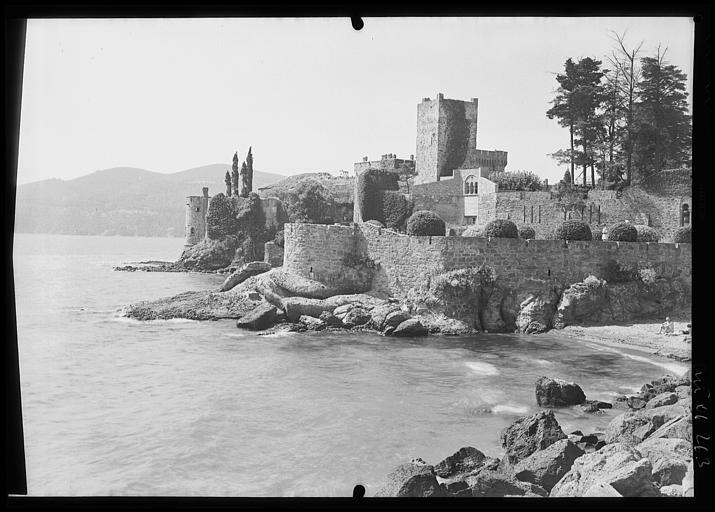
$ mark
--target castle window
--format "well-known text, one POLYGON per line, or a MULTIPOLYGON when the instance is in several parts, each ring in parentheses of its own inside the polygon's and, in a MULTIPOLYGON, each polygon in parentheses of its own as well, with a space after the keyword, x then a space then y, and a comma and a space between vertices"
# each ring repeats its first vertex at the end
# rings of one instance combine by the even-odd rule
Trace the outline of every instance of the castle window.
POLYGON ((196 212, 200 212, 200 207, 196 207, 196 212))
POLYGON ((464 185, 464 191, 465 195, 474 195, 478 194, 478 185, 477 181, 478 179, 476 175, 471 175, 466 178, 464 185))
POLYGON ((196 228, 192 227, 190 229, 190 234, 193 235, 195 234, 195 229, 196 228))
POLYGON ((680 225, 681 227, 690 225, 690 217, 691 215, 688 204, 683 204, 681 208, 681 214, 680 225))

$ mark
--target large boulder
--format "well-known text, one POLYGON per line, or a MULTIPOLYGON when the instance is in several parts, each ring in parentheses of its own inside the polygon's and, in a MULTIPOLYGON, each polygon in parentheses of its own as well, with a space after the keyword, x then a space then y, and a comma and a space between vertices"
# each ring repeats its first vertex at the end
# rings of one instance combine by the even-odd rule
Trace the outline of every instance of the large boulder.
POLYGON ((342 318, 343 324, 347 327, 351 327, 363 325, 370 321, 371 317, 370 312, 364 308, 358 305, 354 305, 342 318))
POLYGON ((538 378, 535 384, 537 404, 542 407, 564 407, 583 403, 586 399, 585 395, 581 387, 574 383, 542 376, 538 378))
POLYGON ((513 474, 518 480, 532 483, 540 486, 549 491, 570 469, 576 459, 586 452, 567 439, 562 439, 541 450, 535 452, 515 465, 513 469, 513 474))
POLYGON ((647 403, 645 407, 647 409, 652 409, 663 406, 671 405, 676 403, 679 398, 677 394, 673 392, 666 392, 658 395, 650 399, 647 403))
POLYGON ((437 480, 432 466, 424 464, 407 463, 399 466, 388 475, 386 483, 377 492, 374 496, 381 497, 437 497, 444 496, 444 491, 440 486, 437 480))
POLYGON ((411 318, 400 323, 394 330, 391 334, 392 336, 407 337, 415 337, 424 336, 428 334, 427 330, 418 319, 411 318))
POLYGON ((651 480, 652 467, 648 459, 642 456, 637 450, 622 443, 615 443, 604 446, 600 451, 584 455, 575 460, 571 469, 551 490, 550 497, 582 497, 596 484, 609 484, 621 495, 625 497, 650 497, 661 496, 658 490, 651 480))
POLYGON ((519 304, 519 311, 516 318, 516 325, 519 332, 529 334, 545 332, 552 326, 553 317, 555 313, 559 295, 558 291, 554 289, 549 289, 539 293, 528 294, 519 304))
POLYGON ((337 294, 337 289, 331 288, 320 282, 278 269, 273 274, 273 280, 281 287, 298 296, 316 299, 324 299, 337 294))
POLYGON ((670 420, 686 415, 686 409, 676 404, 652 409, 645 409, 634 412, 626 412, 614 418, 606 428, 605 439, 606 443, 614 443, 619 442, 634 446, 640 443, 670 420))
POLYGON ((298 321, 300 317, 304 315, 318 318, 325 311, 332 311, 333 307, 322 300, 302 297, 287 297, 282 299, 283 310, 284 310, 289 321, 298 321))
POLYGON ((644 400, 648 401, 655 397, 664 393, 674 392, 678 386, 689 384, 689 377, 678 377, 667 374, 644 385, 641 389, 639 396, 644 400))
POLYGON ((403 322, 411 318, 409 313, 400 309, 392 312, 386 315, 385 321, 383 327, 396 327, 403 322))
POLYGON ((388 303, 383 305, 373 308, 370 313, 371 316, 370 321, 370 327, 371 327, 377 330, 382 330, 385 324, 386 319, 389 314, 400 310, 399 305, 392 303, 388 303))
POLYGON ((260 261, 254 261, 245 264, 229 275, 222 284, 218 291, 222 292, 227 291, 251 277, 271 270, 272 266, 268 263, 260 261))
POLYGON ((678 397, 679 401, 681 399, 690 399, 692 396, 691 390, 691 386, 687 385, 683 385, 676 387, 674 392, 675 392, 678 397))
POLYGON ((668 438, 650 438, 639 444, 636 448, 642 456, 647 457, 651 463, 652 467, 652 480, 660 487, 675 484, 680 485, 687 471, 688 465, 693 457, 693 448, 691 443, 682 439, 668 438))
POLYGON ((278 318, 278 311, 276 307, 269 303, 263 302, 256 307, 250 312, 238 320, 236 324, 238 328, 253 330, 264 330, 274 325, 278 318))
POLYGON ((485 470, 479 472, 475 475, 467 477, 466 480, 472 491, 472 496, 479 497, 529 496, 530 497, 544 497, 548 496, 546 490, 534 484, 517 480, 511 475, 496 471, 485 470))
POLYGON ((500 433, 500 444, 505 450, 505 454, 502 460, 502 467, 516 464, 538 450, 542 450, 556 442, 567 437, 555 418, 552 410, 544 410, 527 417, 521 417, 500 433))
POLYGON ((478 449, 471 447, 462 447, 457 452, 443 460, 434 467, 435 474, 441 478, 450 479, 461 479, 465 476, 481 469, 487 464, 494 461, 478 449))
POLYGON ((672 419, 666 422, 651 434, 648 438, 660 438, 681 439, 692 443, 693 439, 693 431, 691 410, 688 410, 686 414, 672 419))
POLYGON ((307 329, 315 331, 324 329, 327 325, 321 319, 306 315, 301 315, 299 319, 299 323, 304 325, 307 329))
POLYGON ((592 323, 600 318, 603 311, 608 309, 609 304, 606 281, 593 276, 588 276, 581 282, 573 284, 564 291, 558 304, 553 319, 553 327, 562 328, 569 325, 582 325, 592 323))

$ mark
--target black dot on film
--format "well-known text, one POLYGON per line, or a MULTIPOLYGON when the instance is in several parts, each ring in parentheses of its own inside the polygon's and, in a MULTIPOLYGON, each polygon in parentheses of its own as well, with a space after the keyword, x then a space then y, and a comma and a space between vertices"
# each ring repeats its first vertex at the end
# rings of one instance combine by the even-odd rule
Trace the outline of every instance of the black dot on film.
POLYGON ((361 17, 351 17, 351 21, 352 27, 356 30, 360 30, 364 27, 364 23, 361 17))
POLYGON ((365 487, 362 485, 360 485, 359 484, 354 487, 353 492, 353 498, 362 498, 365 494, 365 487))

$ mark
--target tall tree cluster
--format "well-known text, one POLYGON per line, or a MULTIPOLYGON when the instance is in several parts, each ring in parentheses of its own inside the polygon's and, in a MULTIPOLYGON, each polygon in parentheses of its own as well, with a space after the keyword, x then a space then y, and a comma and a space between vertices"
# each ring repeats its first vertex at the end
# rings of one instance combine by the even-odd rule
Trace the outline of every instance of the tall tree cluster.
POLYGON ((685 72, 665 60, 666 51, 659 47, 653 56, 641 55, 642 44, 630 49, 624 41, 624 35, 613 33, 614 48, 607 58, 607 67, 602 61, 589 57, 565 60, 563 72, 556 75, 558 86, 546 116, 569 130, 569 147, 557 151, 551 155, 560 165, 568 165, 571 182, 596 187, 596 174, 603 183, 622 182, 630 184, 635 175, 641 180, 667 169, 690 163, 691 147, 691 121, 688 112, 685 72))

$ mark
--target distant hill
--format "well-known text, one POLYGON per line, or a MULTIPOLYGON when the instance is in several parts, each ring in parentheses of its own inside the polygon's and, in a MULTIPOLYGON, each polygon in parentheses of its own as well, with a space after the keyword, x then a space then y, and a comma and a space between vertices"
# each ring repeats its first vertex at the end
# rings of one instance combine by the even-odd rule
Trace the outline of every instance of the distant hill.
MULTIPOLYGON (((169 174, 159 173, 137 168, 121 167, 98 171, 72 180, 49 179, 18 186, 15 219, 15 231, 19 233, 37 233, 140 236, 184 236, 185 209, 186 197, 190 195, 201 195, 203 186, 208 186, 210 195, 225 191, 224 177, 229 164, 213 164, 169 174)), ((254 190, 283 179, 283 175, 254 171, 254 190)))

